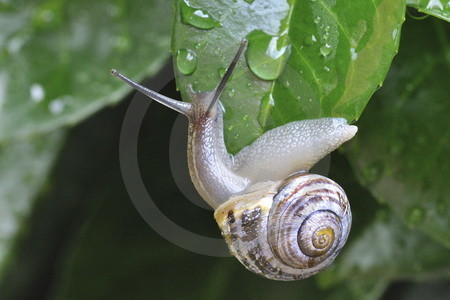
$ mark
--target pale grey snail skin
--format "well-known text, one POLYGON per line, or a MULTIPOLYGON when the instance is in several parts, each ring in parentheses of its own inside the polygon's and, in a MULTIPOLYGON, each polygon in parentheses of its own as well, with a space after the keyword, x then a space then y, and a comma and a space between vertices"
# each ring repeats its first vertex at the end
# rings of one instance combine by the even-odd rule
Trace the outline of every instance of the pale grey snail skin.
POLYGON ((168 98, 135 83, 113 69, 111 73, 153 99, 189 117, 188 161, 191 178, 198 192, 209 205, 215 209, 214 216, 232 253, 250 270, 269 279, 289 281, 308 277, 327 267, 334 259, 346 242, 351 224, 351 213, 346 194, 341 187, 331 180, 323 176, 307 173, 310 168, 322 158, 353 137, 357 131, 357 126, 348 125, 345 119, 337 118, 325 118, 299 121, 293 122, 266 132, 251 144, 243 149, 233 157, 227 153, 223 135, 223 118, 218 99, 248 41, 244 40, 222 80, 214 91, 198 93, 191 91, 191 104, 168 98))

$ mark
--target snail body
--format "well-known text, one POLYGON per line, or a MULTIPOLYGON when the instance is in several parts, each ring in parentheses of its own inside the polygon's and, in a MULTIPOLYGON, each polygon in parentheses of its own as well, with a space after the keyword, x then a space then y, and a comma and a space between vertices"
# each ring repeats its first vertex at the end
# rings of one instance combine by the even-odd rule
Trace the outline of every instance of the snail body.
POLYGON ((351 224, 351 214, 347 197, 342 188, 333 181, 323 176, 308 173, 309 169, 322 158, 353 137, 357 130, 356 126, 348 125, 344 118, 324 118, 292 122, 266 132, 250 145, 244 148, 233 157, 227 152, 223 135, 223 115, 218 99, 248 41, 244 40, 230 66, 215 90, 208 92, 195 93, 190 86, 191 104, 168 98, 135 83, 113 69, 111 73, 151 98, 187 116, 189 120, 188 141, 188 161, 190 176, 197 190, 202 197, 215 211, 214 216, 219 226, 232 254, 237 257, 246 268, 269 279, 289 281, 308 277, 323 269, 331 263, 342 248, 348 236, 351 224))

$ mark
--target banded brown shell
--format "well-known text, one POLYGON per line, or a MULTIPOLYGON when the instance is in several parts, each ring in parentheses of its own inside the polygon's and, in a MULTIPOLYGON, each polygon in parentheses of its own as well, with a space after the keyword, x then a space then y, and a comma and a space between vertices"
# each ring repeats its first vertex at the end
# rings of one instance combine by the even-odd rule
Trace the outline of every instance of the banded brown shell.
POLYGON ((232 254, 237 257, 246 268, 260 275, 270 279, 287 281, 305 278, 315 274, 330 265, 345 244, 351 227, 351 213, 346 194, 340 186, 333 181, 320 175, 304 173, 299 173, 291 176, 284 181, 273 183, 262 183, 244 195, 234 197, 219 207, 214 214, 232 254))

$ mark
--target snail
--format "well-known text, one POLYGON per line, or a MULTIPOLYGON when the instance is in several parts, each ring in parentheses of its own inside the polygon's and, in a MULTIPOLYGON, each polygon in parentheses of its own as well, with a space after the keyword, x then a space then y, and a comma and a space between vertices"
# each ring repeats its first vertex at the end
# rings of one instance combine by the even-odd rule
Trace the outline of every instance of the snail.
POLYGON ((234 58, 220 82, 213 91, 196 93, 189 85, 191 103, 174 100, 159 94, 132 81, 113 69, 111 73, 147 96, 188 117, 189 121, 188 140, 188 165, 191 178, 200 195, 215 211, 214 215, 231 252, 246 268, 269 279, 287 281, 301 279, 311 276, 331 264, 346 242, 351 225, 351 213, 346 194, 339 185, 324 176, 308 173, 309 169, 322 158, 353 137, 357 131, 357 126, 347 124, 346 120, 341 118, 321 118, 292 122, 265 132, 251 144, 233 156, 226 151, 223 132, 223 113, 218 100, 248 41, 243 40, 234 58))

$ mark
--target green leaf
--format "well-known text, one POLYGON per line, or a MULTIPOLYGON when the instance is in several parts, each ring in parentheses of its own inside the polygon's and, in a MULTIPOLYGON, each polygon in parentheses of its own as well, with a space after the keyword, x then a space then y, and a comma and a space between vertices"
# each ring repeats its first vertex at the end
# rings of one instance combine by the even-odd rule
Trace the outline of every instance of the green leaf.
MULTIPOLYGON (((417 10, 418 12, 431 15, 450 22, 450 2, 443 0, 406 0, 406 4, 411 7, 417 10)), ((418 17, 415 11, 411 12, 412 16, 420 18, 424 17, 419 15, 418 17)), ((408 11, 409 13, 409 8, 408 11)))
POLYGON ((109 75, 109 70, 114 67, 135 79, 140 80, 145 75, 156 72, 164 63, 168 55, 172 17, 171 3, 165 0, 111 1, 102 0, 93 2, 85 0, 67 1, 54 0, 40 1, 23 0, 0 4, 0 142, 13 137, 33 135, 38 132, 48 132, 64 125, 76 123, 103 107, 118 101, 130 90, 123 83, 109 75))
POLYGON ((14 258, 13 245, 21 231, 27 231, 23 226, 31 212, 38 193, 46 182, 49 171, 59 151, 58 151, 63 141, 64 133, 58 131, 43 137, 37 137, 24 141, 14 142, 6 146, 0 146, 0 254, 0 275, 2 274, 6 264, 14 258))
POLYGON ((250 143, 265 131, 295 120, 333 116, 346 118, 350 121, 358 119, 373 92, 382 83, 392 59, 397 50, 401 25, 404 19, 404 1, 343 1, 275 0, 237 1, 176 0, 175 5, 175 22, 171 52, 176 53, 181 49, 187 49, 196 53, 197 59, 194 72, 184 73, 185 61, 174 61, 178 86, 184 99, 189 101, 187 87, 191 83, 196 91, 213 90, 233 57, 241 40, 246 36, 249 40, 248 48, 221 97, 225 110, 225 135, 228 151, 234 153, 250 143), (187 4, 199 14, 218 22, 208 28, 186 20, 182 15, 187 4))
POLYGON ((367 107, 365 117, 358 123, 359 131, 355 139, 349 146, 351 160, 361 180, 378 200, 389 205, 398 216, 412 228, 416 228, 450 248, 449 216, 450 212, 450 187, 448 179, 450 167, 449 151, 450 147, 450 106, 448 100, 448 80, 450 76, 450 27, 447 23, 433 19, 419 20, 409 19, 405 27, 399 54, 389 73, 385 86, 376 94, 371 104, 367 107))

